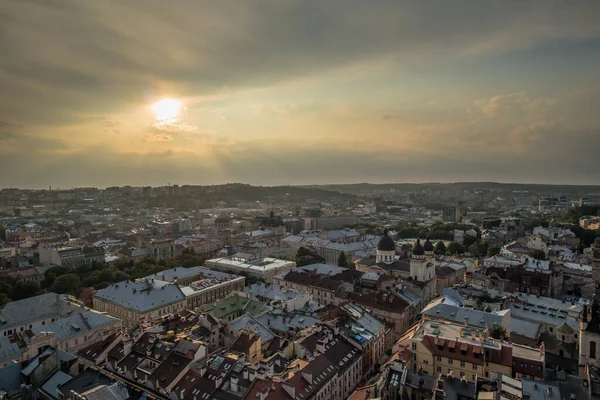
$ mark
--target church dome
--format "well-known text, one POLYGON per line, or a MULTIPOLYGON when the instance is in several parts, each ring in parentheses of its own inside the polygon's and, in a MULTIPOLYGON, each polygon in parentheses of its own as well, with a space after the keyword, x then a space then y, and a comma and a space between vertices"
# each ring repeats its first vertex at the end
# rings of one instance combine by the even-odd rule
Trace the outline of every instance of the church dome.
POLYGON ((425 252, 432 252, 434 251, 434 247, 432 243, 430 242, 429 238, 427 238, 423 245, 423 248, 425 252))
POLYGON ((424 255, 424 249, 419 240, 418 239, 415 245, 412 250, 412 254, 415 255, 424 255))
POLYGON ((395 251, 395 243, 393 239, 389 236, 387 230, 386 230, 380 240, 378 241, 377 246, 377 250, 382 251, 395 251))

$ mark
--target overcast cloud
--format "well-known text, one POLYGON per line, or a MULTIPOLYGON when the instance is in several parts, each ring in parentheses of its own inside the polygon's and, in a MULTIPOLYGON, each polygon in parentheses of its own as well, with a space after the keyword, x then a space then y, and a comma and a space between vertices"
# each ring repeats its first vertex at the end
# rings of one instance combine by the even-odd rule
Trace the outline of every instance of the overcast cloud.
POLYGON ((486 181, 599 184, 600 116, 596 109, 600 98, 600 1, 487 1, 242 0, 143 0, 3 0, 0 4, 0 187, 147 185, 243 182, 258 184, 292 184, 350 182, 486 181), (150 105, 164 97, 179 99, 186 107, 176 121, 157 122, 150 105))

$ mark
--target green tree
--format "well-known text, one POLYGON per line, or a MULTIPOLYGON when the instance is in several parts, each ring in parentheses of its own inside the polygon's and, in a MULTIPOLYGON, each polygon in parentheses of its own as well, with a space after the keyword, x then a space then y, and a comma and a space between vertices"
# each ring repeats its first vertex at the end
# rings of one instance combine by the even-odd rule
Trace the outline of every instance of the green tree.
POLYGON ((446 247, 443 241, 441 240, 439 240, 436 244, 434 249, 434 253, 437 255, 444 255, 446 252, 446 247))
POLYGON ((499 254, 499 253, 501 249, 497 247, 489 247, 487 251, 487 257, 491 257, 496 255, 499 254))
POLYGON ((49 291, 62 294, 70 294, 77 297, 80 293, 81 289, 81 284, 79 276, 75 274, 66 274, 57 277, 53 285, 51 287, 49 291))
POLYGON ((303 266, 318 263, 322 263, 326 260, 324 258, 304 247, 300 247, 296 255, 296 266, 303 266))
POLYGON ((448 255, 453 255, 461 253, 465 252, 464 251, 463 247, 457 242, 455 241, 453 241, 448 245, 446 253, 448 255))
POLYGON ((15 285, 12 298, 15 300, 19 300, 31 297, 36 295, 40 290, 40 283, 33 281, 26 281, 20 280, 15 285))
POLYGON ((348 263, 346 257, 345 252, 341 252, 338 258, 337 265, 344 268, 348 268, 348 263))
POLYGON ((10 297, 6 294, 4 293, 0 293, 0 308, 4 306, 6 304, 12 301, 10 297))
POLYGON ((467 235, 465 235, 464 238, 464 243, 463 241, 464 246, 468 247, 472 245, 477 243, 477 238, 473 236, 467 235))
POLYGON ((468 247, 468 252, 473 255, 478 255, 479 253, 479 247, 475 242, 468 247))
POLYGON ((507 337, 507 334, 505 328, 501 325, 499 325, 495 324, 490 331, 490 336, 495 339, 503 339, 507 337))
POLYGON ((532 257, 537 260, 545 260, 546 258, 546 257, 545 253, 541 250, 534 250, 532 254, 532 257))
MULTIPOLYGON (((594 246, 596 248, 600 248, 600 236, 598 236, 594 241, 593 247, 594 246)), ((599 235, 598 233, 597 231, 597 235, 599 235)))
POLYGON ((13 286, 10 284, 4 281, 0 281, 0 293, 6 294, 9 297, 11 297, 13 292, 13 286))

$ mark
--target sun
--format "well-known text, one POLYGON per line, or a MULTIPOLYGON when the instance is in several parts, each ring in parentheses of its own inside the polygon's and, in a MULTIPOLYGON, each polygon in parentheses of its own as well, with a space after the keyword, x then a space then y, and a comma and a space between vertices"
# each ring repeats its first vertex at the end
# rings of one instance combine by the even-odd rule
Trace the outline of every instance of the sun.
POLYGON ((161 122, 175 120, 180 114, 182 109, 182 105, 180 101, 174 99, 168 98, 159 100, 152 105, 152 110, 154 111, 156 119, 161 122))

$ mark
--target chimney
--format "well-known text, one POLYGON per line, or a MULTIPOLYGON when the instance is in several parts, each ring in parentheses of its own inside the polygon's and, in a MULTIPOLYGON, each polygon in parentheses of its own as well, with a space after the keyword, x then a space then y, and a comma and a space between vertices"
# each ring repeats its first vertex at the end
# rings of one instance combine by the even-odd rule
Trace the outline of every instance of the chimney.
POLYGON ((437 381, 437 389, 439 389, 443 390, 444 388, 444 383, 442 375, 440 374, 437 381))

